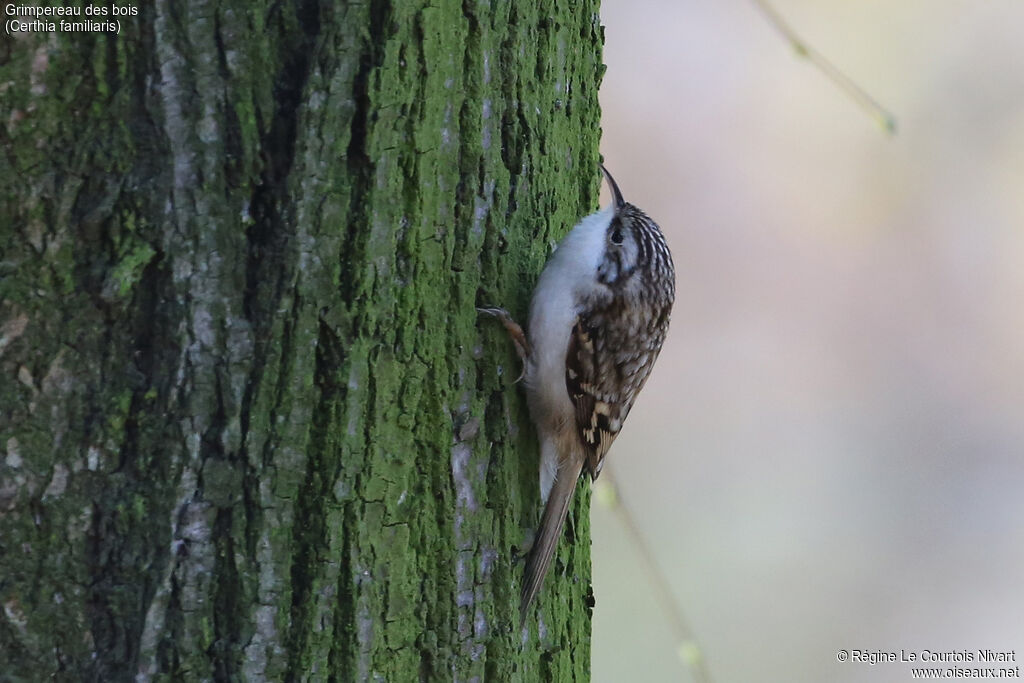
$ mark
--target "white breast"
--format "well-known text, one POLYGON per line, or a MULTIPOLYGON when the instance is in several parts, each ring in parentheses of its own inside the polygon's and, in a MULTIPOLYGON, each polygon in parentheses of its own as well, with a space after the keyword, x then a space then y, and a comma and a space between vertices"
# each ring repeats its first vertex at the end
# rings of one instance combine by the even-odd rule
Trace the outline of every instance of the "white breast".
POLYGON ((532 416, 540 431, 546 428, 556 430, 575 413, 568 395, 565 380, 566 353, 571 332, 582 300, 596 287, 604 287, 596 281, 596 272, 605 252, 607 229, 614 215, 613 205, 586 217, 561 241, 544 268, 533 294, 528 330, 532 351, 525 378, 532 416))

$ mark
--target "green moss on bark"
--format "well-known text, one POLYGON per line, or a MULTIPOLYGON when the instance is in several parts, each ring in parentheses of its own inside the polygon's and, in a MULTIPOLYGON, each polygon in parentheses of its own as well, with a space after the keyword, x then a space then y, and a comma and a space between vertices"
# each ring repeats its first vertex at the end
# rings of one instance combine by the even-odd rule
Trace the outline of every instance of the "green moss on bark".
POLYGON ((520 316, 551 245, 597 202, 601 31, 595 4, 372 2, 362 4, 159 2, 122 23, 121 33, 18 36, 0 63, 3 170, 0 220, 7 246, 0 263, 0 473, 0 657, 10 675, 34 678, 63 673, 85 679, 409 680, 413 679, 582 680, 589 672, 589 540, 584 491, 553 568, 528 635, 519 632, 516 608, 524 552, 539 518, 535 437, 517 386, 518 362, 500 328, 477 320, 475 305, 502 304, 520 316))

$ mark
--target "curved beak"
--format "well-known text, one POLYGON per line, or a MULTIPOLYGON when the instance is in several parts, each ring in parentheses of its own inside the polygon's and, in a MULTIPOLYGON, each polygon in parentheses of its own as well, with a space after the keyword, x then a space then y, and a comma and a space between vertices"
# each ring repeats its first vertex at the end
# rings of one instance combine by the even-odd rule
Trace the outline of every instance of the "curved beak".
POLYGON ((616 182, 604 165, 600 163, 600 167, 607 181, 613 196, 613 201, 616 214, 625 206, 625 202, 623 198, 620 190, 616 182))

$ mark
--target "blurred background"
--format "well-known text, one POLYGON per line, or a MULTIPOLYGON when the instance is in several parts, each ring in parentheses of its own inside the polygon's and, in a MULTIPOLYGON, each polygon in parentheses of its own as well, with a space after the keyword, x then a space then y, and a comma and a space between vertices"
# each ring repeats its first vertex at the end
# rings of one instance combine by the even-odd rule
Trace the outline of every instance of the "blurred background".
MULTIPOLYGON (((608 459, 609 470, 681 608, 715 682, 911 681, 910 664, 838 663, 837 650, 1016 650, 1024 660, 1024 35, 1024 2, 771 0, 800 36, 897 115, 899 130, 893 137, 793 50, 751 1, 604 0, 601 19, 606 27, 603 155, 627 197, 660 222, 674 251, 678 291, 671 332, 658 366, 608 459)), ((676 636, 619 516, 595 500, 593 511, 596 596, 593 681, 693 681, 678 657, 676 636)))

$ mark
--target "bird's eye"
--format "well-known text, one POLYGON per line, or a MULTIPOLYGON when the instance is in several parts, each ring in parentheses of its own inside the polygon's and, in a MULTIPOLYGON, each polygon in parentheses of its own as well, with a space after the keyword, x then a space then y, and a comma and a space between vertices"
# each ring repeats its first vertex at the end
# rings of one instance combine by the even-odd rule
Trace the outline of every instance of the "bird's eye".
POLYGON ((619 245, 623 244, 623 237, 621 229, 617 226, 613 231, 611 235, 611 239, 614 244, 619 245))

